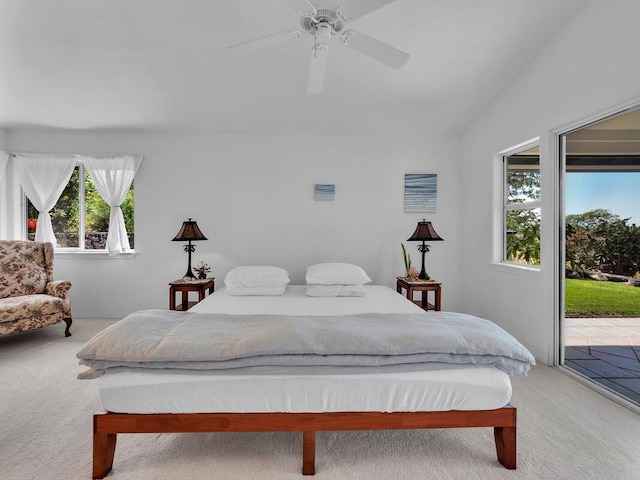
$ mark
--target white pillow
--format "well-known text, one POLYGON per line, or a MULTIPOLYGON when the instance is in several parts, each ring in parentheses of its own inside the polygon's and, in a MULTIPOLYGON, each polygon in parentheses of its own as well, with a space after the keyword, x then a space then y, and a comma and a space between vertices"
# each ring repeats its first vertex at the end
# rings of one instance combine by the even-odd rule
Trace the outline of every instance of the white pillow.
POLYGON ((335 285, 346 285, 365 284, 371 282, 371 280, 363 269, 356 265, 345 263, 320 263, 308 267, 306 274, 306 284, 312 284, 335 285))
POLYGON ((226 276, 224 282, 227 287, 246 287, 250 288, 259 287, 282 287, 287 285, 290 281, 288 273, 285 269, 272 266, 242 266, 232 269, 226 276))
POLYGON ((227 286, 225 290, 227 294, 234 296, 279 296, 284 294, 286 290, 287 286, 261 287, 229 287, 227 286))
POLYGON ((358 297, 366 295, 366 291, 363 285, 359 284, 349 285, 316 285, 308 284, 306 287, 306 295, 313 297, 358 297))

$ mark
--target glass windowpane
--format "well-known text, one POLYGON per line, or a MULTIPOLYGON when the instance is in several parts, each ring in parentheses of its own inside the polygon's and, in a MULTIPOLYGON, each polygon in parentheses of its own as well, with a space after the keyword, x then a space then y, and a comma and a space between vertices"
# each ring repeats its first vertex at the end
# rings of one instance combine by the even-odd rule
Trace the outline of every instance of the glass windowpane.
POLYGON ((506 256, 505 260, 520 263, 531 265, 540 265, 540 209, 538 208, 510 211, 506 213, 506 256))
POLYGON ((85 170, 84 174, 85 186, 85 235, 84 248, 88 250, 105 249, 110 217, 110 207, 101 197, 89 173, 85 170))
MULTIPOLYGON (((62 193, 58 201, 50 213, 53 230, 59 247, 78 247, 79 241, 78 225, 79 211, 79 188, 78 181, 79 169, 77 166, 73 172, 69 181, 62 193)), ((37 224, 38 212, 31 202, 27 198, 27 231, 29 240, 35 239, 35 232, 37 224)))
POLYGON ((538 147, 510 156, 506 157, 507 167, 507 203, 520 203, 540 200, 540 162, 539 158, 538 147))

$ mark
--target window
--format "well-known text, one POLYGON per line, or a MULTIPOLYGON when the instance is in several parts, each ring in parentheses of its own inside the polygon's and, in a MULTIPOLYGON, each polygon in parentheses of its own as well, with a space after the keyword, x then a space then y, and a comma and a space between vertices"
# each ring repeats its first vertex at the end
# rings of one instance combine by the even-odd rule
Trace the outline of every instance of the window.
MULTIPOLYGON (((57 202, 50 212, 52 226, 58 244, 56 248, 71 248, 83 250, 105 250, 110 218, 110 207, 101 197, 92 178, 79 159, 67 184, 57 202)), ((133 181, 121 206, 130 247, 134 249, 134 184, 133 181)), ((38 211, 26 196, 26 217, 25 224, 28 240, 34 240, 37 225, 38 211)))
POLYGON ((539 149, 538 145, 527 144, 523 149, 515 150, 503 155, 504 175, 503 230, 503 261, 535 266, 540 266, 540 220, 541 216, 540 201, 540 170, 539 149))

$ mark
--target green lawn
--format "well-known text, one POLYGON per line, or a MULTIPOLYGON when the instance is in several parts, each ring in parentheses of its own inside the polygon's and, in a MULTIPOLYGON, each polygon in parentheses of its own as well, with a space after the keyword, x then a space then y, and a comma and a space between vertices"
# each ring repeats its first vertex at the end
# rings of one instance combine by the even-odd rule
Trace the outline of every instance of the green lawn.
POLYGON ((640 316, 640 287, 631 286, 625 283, 607 282, 588 280, 566 279, 565 298, 565 312, 568 317, 605 317, 640 316))

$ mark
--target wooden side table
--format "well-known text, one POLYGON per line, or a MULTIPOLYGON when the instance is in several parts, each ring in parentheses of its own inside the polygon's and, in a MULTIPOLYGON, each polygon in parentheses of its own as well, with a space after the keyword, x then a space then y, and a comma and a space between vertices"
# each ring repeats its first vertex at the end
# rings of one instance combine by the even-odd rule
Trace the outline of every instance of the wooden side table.
POLYGON ((441 311, 441 282, 433 281, 416 281, 403 277, 397 277, 397 292, 402 294, 404 289, 407 298, 420 306, 425 310, 430 310, 441 311), (428 298, 429 292, 434 292, 435 296, 434 304, 428 303, 428 298), (414 300, 414 292, 417 291, 421 292, 421 300, 419 301, 414 300))
POLYGON ((213 293, 214 289, 214 282, 215 278, 204 279, 176 280, 169 283, 170 287, 169 298, 169 310, 178 310, 185 311, 205 298, 207 289, 209 294, 213 293), (198 301, 189 301, 189 292, 198 292, 198 301), (181 303, 176 306, 175 295, 175 294, 179 292, 181 293, 181 303))

